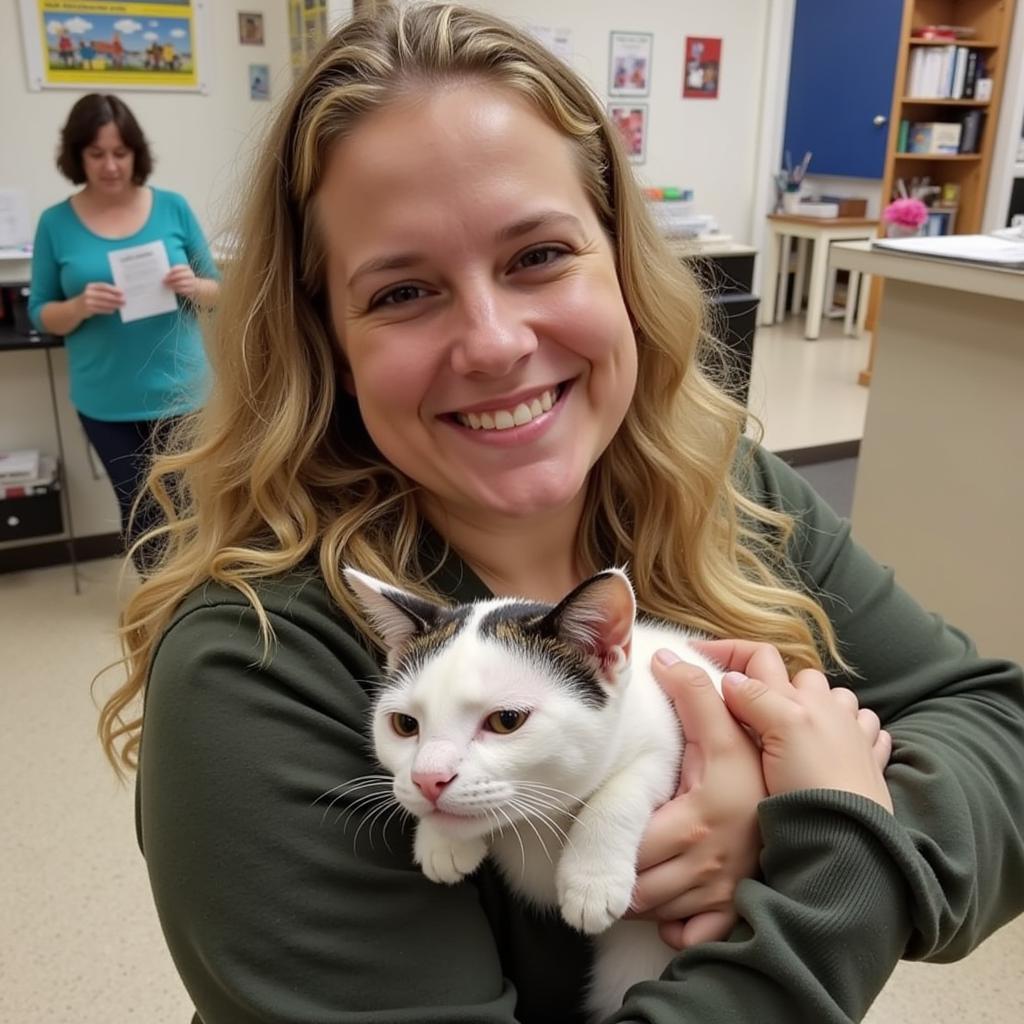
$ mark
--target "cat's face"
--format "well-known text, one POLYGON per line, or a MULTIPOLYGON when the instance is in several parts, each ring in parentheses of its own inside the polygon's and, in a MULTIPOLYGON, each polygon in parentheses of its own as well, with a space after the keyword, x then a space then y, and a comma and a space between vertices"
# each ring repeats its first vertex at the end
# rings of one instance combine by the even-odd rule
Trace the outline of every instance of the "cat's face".
POLYGON ((602 775, 618 720, 619 696, 628 678, 628 652, 634 612, 633 593, 625 576, 614 571, 594 578, 555 608, 502 600, 449 609, 426 603, 346 570, 346 577, 389 645, 389 675, 374 706, 373 735, 377 758, 394 777, 394 793, 401 805, 419 818, 432 817, 435 824, 462 838, 491 833, 519 820, 551 834, 545 819, 554 811, 578 805, 602 775))

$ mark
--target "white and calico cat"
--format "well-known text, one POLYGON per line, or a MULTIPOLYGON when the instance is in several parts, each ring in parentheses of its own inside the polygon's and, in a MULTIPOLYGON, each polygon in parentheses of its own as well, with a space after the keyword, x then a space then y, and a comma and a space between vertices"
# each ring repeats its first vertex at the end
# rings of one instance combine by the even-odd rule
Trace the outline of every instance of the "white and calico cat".
POLYGON ((675 712, 648 667, 655 651, 664 646, 705 669, 721 693, 721 670, 693 649, 686 634, 673 627, 637 620, 634 593, 625 573, 614 568, 592 576, 555 606, 502 597, 452 608, 429 602, 347 568, 346 580, 386 645, 388 673, 373 710, 373 739, 378 760, 394 776, 393 796, 418 819, 413 856, 431 881, 452 884, 473 872, 489 852, 513 890, 544 907, 558 907, 570 926, 597 936, 594 972, 587 995, 587 1010, 599 1018, 616 1010, 632 983, 658 977, 674 955, 650 921, 619 921, 629 906, 635 881, 638 848, 652 811, 672 796, 677 788, 683 742, 675 712))

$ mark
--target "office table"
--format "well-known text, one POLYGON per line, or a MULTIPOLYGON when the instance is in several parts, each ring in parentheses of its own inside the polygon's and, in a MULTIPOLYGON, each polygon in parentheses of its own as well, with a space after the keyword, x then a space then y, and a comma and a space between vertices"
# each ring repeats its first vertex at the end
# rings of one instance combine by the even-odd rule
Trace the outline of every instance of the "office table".
MULTIPOLYGON (((786 287, 792 240, 797 239, 797 264, 792 306, 793 313, 800 310, 807 259, 807 243, 813 242, 808 290, 808 303, 805 324, 805 337, 811 340, 819 338, 828 278, 830 248, 833 242, 869 239, 877 235, 878 220, 857 217, 817 218, 785 214, 770 214, 767 219, 769 232, 762 283, 761 324, 770 325, 784 318, 786 303, 786 287)), ((852 296, 857 293, 856 314, 858 328, 862 330, 867 311, 869 277, 861 278, 861 271, 852 271, 845 323, 846 334, 853 333, 854 305, 852 296)))
POLYGON ((953 260, 889 253, 862 241, 834 245, 834 265, 883 277, 886 283, 876 325, 877 346, 851 516, 854 536, 879 560, 895 568, 897 580, 920 601, 974 638, 982 654, 1024 661, 1024 635, 1020 624, 1024 587, 1024 547, 1020 539, 1021 510, 1024 506, 1024 328, 1024 271, 953 260))

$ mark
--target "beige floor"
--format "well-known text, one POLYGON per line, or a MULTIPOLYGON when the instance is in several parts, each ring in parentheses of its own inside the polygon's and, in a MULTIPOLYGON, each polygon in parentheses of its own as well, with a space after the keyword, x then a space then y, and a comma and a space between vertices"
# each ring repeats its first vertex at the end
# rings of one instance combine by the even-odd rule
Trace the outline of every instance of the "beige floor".
MULTIPOLYGON (((94 736, 96 715, 87 684, 97 668, 116 657, 117 564, 94 561, 83 566, 83 594, 74 596, 67 567, 0 576, 0 622, 5 650, 0 673, 0 720, 5 726, 0 756, 3 885, 0 889, 0 1021, 21 1024, 97 1024, 127 1020, 151 1024, 186 1024, 191 1009, 163 946, 134 838, 131 789, 120 787, 101 758, 94 736)), ((768 445, 775 450, 859 438, 866 395, 853 381, 867 354, 864 342, 841 339, 835 322, 817 343, 804 343, 792 326, 759 331, 751 402, 766 419, 768 445)), ((953 966, 902 965, 868 1017, 870 1024, 1002 1023, 1024 1018, 1024 918, 994 936, 968 960, 953 966)))

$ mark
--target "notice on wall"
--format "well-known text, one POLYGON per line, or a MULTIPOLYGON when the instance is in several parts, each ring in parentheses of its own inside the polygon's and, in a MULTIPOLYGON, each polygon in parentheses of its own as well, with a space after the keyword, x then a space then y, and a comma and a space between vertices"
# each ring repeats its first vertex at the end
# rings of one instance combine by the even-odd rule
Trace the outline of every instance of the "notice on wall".
POLYGON ((571 33, 568 28, 555 28, 538 25, 529 25, 529 32, 553 54, 565 63, 571 63, 572 54, 571 33))
POLYGON ((647 96, 650 90, 653 41, 653 33, 610 32, 609 72, 609 94, 613 96, 636 97, 647 96))
POLYGON ((718 95, 722 46, 722 39, 713 37, 687 37, 685 42, 684 59, 683 98, 717 99, 718 95))
POLYGON ((30 89, 53 88, 128 90, 132 89, 206 91, 199 67, 200 55, 205 60, 208 52, 203 49, 205 10, 204 0, 165 0, 161 2, 135 0, 20 0, 24 46, 30 89))
POLYGON ((609 103, 608 110, 611 119, 620 132, 628 156, 631 162, 639 164, 645 162, 646 152, 647 122, 648 105, 644 103, 609 103))

